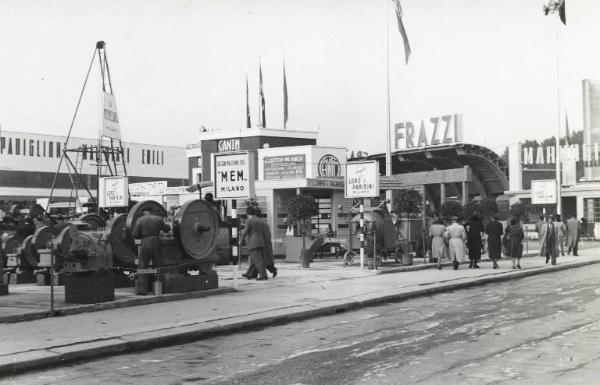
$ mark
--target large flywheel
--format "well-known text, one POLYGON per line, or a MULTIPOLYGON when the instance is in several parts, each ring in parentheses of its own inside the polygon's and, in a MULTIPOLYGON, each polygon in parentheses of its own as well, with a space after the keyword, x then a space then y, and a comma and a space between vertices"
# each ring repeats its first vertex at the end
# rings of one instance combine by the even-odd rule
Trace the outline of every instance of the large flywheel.
POLYGON ((219 219, 213 207, 205 201, 201 200, 191 200, 182 205, 175 214, 174 219, 174 233, 183 251, 190 257, 199 260, 207 260, 207 262, 211 262, 216 258, 215 251, 219 225, 219 219))
POLYGON ((113 254, 117 260, 126 263, 133 263, 137 256, 135 251, 135 245, 132 245, 132 241, 129 236, 126 228, 126 224, 128 216, 127 214, 118 214, 109 221, 106 228, 105 233, 111 247, 113 254))

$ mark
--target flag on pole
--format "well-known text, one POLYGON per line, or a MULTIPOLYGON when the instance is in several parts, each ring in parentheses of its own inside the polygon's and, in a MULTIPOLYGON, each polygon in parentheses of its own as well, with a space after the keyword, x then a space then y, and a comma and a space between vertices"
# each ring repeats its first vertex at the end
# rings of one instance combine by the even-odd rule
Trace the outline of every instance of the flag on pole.
POLYGON ((260 122, 259 126, 265 128, 266 126, 266 114, 265 99, 263 90, 263 86, 262 69, 260 63, 259 64, 259 106, 260 110, 259 115, 260 122))
POLYGON ((285 60, 283 63, 283 125, 284 129, 286 128, 288 119, 288 99, 287 84, 285 66, 285 60))
POLYGON ((251 128, 251 120, 249 102, 249 96, 248 77, 246 73, 246 126, 247 128, 251 128))
POLYGON ((547 15, 550 13, 553 13, 558 12, 559 16, 560 19, 563 24, 566 25, 566 10, 565 1, 567 0, 550 0, 548 4, 543 6, 544 14, 547 15))
POLYGON ((397 20, 398 28, 403 40, 404 46, 405 58, 407 64, 411 51, 410 44, 408 38, 402 19, 402 8, 399 0, 394 0, 397 20))

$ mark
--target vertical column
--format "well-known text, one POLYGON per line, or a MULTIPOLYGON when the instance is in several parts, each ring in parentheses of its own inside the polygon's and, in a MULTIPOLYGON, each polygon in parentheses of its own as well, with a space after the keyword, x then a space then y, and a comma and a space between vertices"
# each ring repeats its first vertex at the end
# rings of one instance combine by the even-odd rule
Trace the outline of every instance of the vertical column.
POLYGON ((427 210, 426 189, 426 185, 422 185, 422 200, 421 204, 422 210, 422 239, 423 253, 424 263, 427 263, 426 257, 427 253, 427 239, 428 235, 427 222, 427 210))
POLYGON ((241 256, 239 252, 239 225, 237 213, 237 200, 232 198, 231 203, 231 207, 232 227, 231 242, 232 252, 232 256, 235 260, 235 257, 239 257, 237 265, 241 267, 241 256))
POLYGON ((364 215, 364 198, 361 198, 361 203, 359 207, 360 217, 360 224, 359 222, 360 228, 360 268, 364 270, 364 240, 365 236, 364 215))
POLYGON ((468 182, 464 181, 462 183, 462 204, 465 205, 468 203, 469 191, 468 186, 468 182))
POLYGON ((446 199, 446 194, 445 183, 440 183, 440 205, 442 205, 445 203, 446 199))

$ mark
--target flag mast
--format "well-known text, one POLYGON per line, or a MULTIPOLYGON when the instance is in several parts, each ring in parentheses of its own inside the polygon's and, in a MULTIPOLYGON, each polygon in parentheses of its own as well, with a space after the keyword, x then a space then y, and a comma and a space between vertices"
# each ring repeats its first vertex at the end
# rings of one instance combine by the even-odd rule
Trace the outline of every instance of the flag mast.
POLYGON ((561 126, 560 117, 560 97, 559 54, 559 31, 558 18, 555 18, 555 24, 556 56, 556 83, 557 105, 556 141, 555 144, 556 148, 555 161, 556 159, 555 168, 555 172, 557 188, 557 214, 562 215, 561 178, 560 147, 560 124, 561 126))
MULTIPOLYGON (((386 132, 386 155, 385 162, 386 176, 388 177, 392 175, 391 152, 391 130, 390 85, 390 69, 389 38, 389 0, 386 0, 386 86, 387 90, 386 97, 387 123, 386 132)), ((386 199, 392 200, 392 190, 386 190, 386 199)))

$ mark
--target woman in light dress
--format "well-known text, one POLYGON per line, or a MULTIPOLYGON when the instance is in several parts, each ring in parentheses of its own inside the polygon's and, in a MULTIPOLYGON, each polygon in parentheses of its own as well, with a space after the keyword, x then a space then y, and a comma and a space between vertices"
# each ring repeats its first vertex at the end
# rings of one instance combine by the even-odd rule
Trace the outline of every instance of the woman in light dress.
POLYGON ((431 239, 431 258, 437 259, 438 269, 442 269, 441 262, 442 264, 442 259, 446 259, 448 256, 446 249, 446 244, 444 238, 444 233, 446 228, 444 224, 442 219, 438 217, 430 227, 429 230, 429 236, 431 239))

